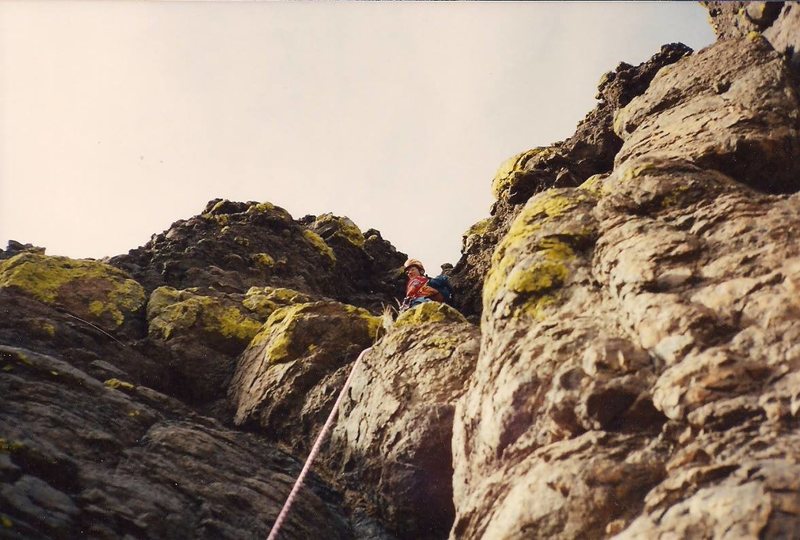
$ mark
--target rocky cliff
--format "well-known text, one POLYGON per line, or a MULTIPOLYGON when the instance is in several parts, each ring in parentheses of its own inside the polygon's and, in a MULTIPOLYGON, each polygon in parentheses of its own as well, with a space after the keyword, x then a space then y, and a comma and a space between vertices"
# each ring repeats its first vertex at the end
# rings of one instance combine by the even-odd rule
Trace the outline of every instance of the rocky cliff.
POLYGON ((214 200, 197 216, 181 220, 142 247, 104 261, 48 257, 41 248, 12 242, 0 258, 0 538, 252 538, 266 535, 345 379, 352 370, 352 382, 339 407, 340 416, 283 532, 286 538, 796 538, 800 536, 800 112, 797 58, 800 6, 789 3, 706 3, 719 40, 701 52, 669 44, 640 66, 620 65, 600 80, 597 104, 570 139, 523 153, 502 165, 492 184, 496 198, 491 214, 464 234, 463 254, 454 271, 460 309, 429 303, 394 317, 383 309, 402 294, 402 255, 375 230, 362 231, 350 219, 329 215, 294 218, 274 204, 214 200), (360 350, 371 350, 354 366, 360 350))

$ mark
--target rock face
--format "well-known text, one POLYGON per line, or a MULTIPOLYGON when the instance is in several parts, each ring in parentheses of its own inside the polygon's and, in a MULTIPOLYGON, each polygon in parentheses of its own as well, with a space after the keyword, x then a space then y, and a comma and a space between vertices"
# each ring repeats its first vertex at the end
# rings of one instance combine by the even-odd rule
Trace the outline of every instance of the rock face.
POLYGON ((789 67, 800 74, 800 7, 795 1, 777 2, 704 2, 709 12, 710 21, 718 37, 723 40, 740 38, 749 34, 762 33, 776 51, 783 55, 789 67))
POLYGON ((394 317, 382 307, 402 295, 401 255, 373 229, 364 233, 349 219, 328 214, 295 219, 274 204, 212 200, 201 215, 178 222, 144 246, 105 262, 46 256, 43 248, 11 241, 0 260, 0 538, 252 538, 266 535, 349 374, 353 385, 342 395, 336 423, 282 533, 288 538, 564 538, 800 538, 800 135, 797 60, 797 3, 708 3, 720 41, 698 53, 670 44, 641 66, 621 65, 600 80, 599 103, 568 140, 514 156, 497 172, 493 213, 465 234, 463 256, 453 274, 463 311, 429 302, 394 317))
POLYGON ((556 187, 578 186, 594 175, 606 173, 613 169, 614 158, 623 143, 613 129, 614 114, 646 89, 658 70, 691 53, 691 49, 681 44, 669 44, 649 60, 635 67, 621 62, 616 69, 605 74, 600 81, 597 94, 598 104, 578 125, 575 134, 567 140, 545 147, 534 148, 511 158, 501 165, 491 185, 496 199, 491 216, 473 225, 463 236, 462 257, 454 269, 453 280, 460 309, 467 315, 476 318, 480 315, 483 279, 490 266, 493 251, 526 201, 534 194, 546 189, 556 187))
POLYGON ((352 363, 361 351, 374 343, 381 325, 381 319, 360 308, 332 302, 296 304, 276 310, 251 342, 238 361, 238 366, 229 390, 235 423, 257 429, 270 439, 283 442, 296 450, 307 452, 325 421, 336 398, 336 389, 342 387, 352 363))
POLYGON ((377 517, 399 538, 442 538, 448 535, 453 519, 451 438, 455 405, 473 371, 478 351, 478 329, 469 323, 456 311, 443 304, 427 303, 401 314, 389 332, 355 368, 352 384, 341 406, 341 419, 332 434, 327 465, 342 476, 348 497, 377 517))
POLYGON ((623 141, 612 172, 577 187, 546 191, 529 200, 495 250, 484 287, 481 352, 475 374, 457 412, 453 438, 456 518, 452 538, 596 538, 617 534, 620 538, 687 537, 791 538, 800 534, 800 493, 794 483, 798 459, 795 379, 800 360, 800 307, 794 294, 799 266, 800 198, 771 192, 797 192, 798 103, 796 89, 781 58, 759 37, 723 41, 658 72, 645 92, 616 113, 615 128, 623 141))
MULTIPOLYGON (((186 538, 247 538, 266 535, 301 466, 296 460, 253 437, 227 429, 209 419, 196 416, 181 403, 151 389, 114 378, 103 382, 57 357, 2 345, 0 385, 4 403, 0 415, 0 514, 3 538, 186 538)), ((293 537, 351 538, 349 523, 338 507, 336 496, 316 479, 311 479, 311 489, 298 499, 299 511, 291 517, 286 532, 293 537)))
POLYGON ((363 234, 351 220, 327 214, 318 218, 310 215, 296 222, 286 210, 269 203, 240 203, 217 199, 209 202, 201 215, 174 223, 168 231, 154 236, 145 246, 132 250, 126 255, 111 258, 110 263, 128 272, 150 291, 165 285, 180 289, 195 287, 212 288, 218 291, 243 294, 253 286, 285 287, 319 297, 326 297, 378 311, 383 304, 394 305, 394 298, 402 294, 403 278, 399 270, 406 258, 372 229, 363 234))

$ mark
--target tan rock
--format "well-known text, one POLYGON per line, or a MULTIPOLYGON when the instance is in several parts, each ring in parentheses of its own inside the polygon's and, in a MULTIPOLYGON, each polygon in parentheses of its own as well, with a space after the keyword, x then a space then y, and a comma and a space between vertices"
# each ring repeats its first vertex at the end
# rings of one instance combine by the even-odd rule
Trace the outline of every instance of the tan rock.
POLYGON ((317 302, 292 305, 276 309, 239 358, 229 386, 228 397, 234 412, 235 425, 246 425, 262 432, 270 438, 300 451, 308 451, 326 418, 346 377, 350 365, 360 352, 371 345, 377 336, 381 321, 363 309, 334 302, 317 302))
POLYGON ((439 538, 447 534, 453 519, 451 439, 455 402, 464 392, 467 381, 474 369, 478 350, 478 328, 464 321, 441 320, 418 324, 398 324, 355 367, 351 386, 340 409, 340 418, 331 436, 330 449, 334 456, 327 465, 341 474, 355 502, 382 518, 400 538, 439 538))

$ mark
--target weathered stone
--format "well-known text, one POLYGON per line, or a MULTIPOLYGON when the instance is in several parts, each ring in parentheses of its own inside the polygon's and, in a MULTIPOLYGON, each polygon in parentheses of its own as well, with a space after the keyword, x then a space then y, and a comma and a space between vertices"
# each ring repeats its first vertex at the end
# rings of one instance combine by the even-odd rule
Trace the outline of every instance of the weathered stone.
POLYGON ((646 90, 651 80, 660 69, 691 53, 691 49, 681 44, 670 44, 665 46, 652 58, 636 67, 623 63, 604 75, 598 85, 598 105, 579 123, 573 136, 550 146, 532 149, 511 158, 500 167, 491 185, 496 198, 491 217, 480 221, 465 232, 462 241, 462 257, 453 272, 453 282, 459 309, 473 320, 478 319, 482 309, 482 290, 484 278, 491 265, 492 253, 527 200, 535 194, 547 188, 577 186, 598 175, 608 173, 613 167, 614 158, 622 143, 612 127, 614 113, 646 90))
POLYGON ((402 295, 403 277, 397 270, 407 258, 372 230, 365 236, 350 219, 328 215, 320 217, 316 226, 314 215, 295 221, 287 211, 270 203, 236 202, 216 199, 209 202, 201 215, 175 222, 168 231, 154 236, 146 245, 110 260, 111 264, 126 270, 145 286, 148 292, 165 285, 178 289, 197 288, 243 294, 253 287, 289 288, 318 299, 327 297, 379 311, 383 304, 392 305, 395 297, 402 295))
MULTIPOLYGON (((60 359, 17 348, 0 346, 0 360, 15 369, 0 371, 0 389, 5 403, 0 412, 0 465, 0 472, 8 470, 0 486, 0 536, 26 538, 43 537, 62 538, 87 537, 194 538, 206 537, 240 539, 266 535, 301 467, 299 462, 254 437, 228 430, 212 421, 169 406, 169 401, 153 400, 154 392, 131 384, 129 389, 113 389, 60 359)), ((347 520, 336 508, 336 497, 313 475, 284 527, 288 537, 352 538, 347 520)))
POLYGON ((272 440, 281 442, 299 451, 307 451, 325 420, 353 362, 359 353, 373 343, 381 326, 381 319, 360 308, 332 302, 320 302, 294 305, 276 309, 239 359, 229 387, 229 399, 234 412, 234 423, 258 430, 272 440))
POLYGON ((614 130, 625 141, 615 159, 616 166, 647 154, 650 158, 675 158, 689 161, 702 167, 723 172, 741 182, 765 192, 794 192, 800 188, 800 104, 789 74, 781 58, 759 34, 751 38, 723 41, 658 72, 645 93, 634 99, 614 116, 614 130))
MULTIPOLYGON (((333 456, 327 460, 328 467, 342 476, 350 498, 383 521, 399 538, 441 538, 447 535, 453 520, 451 437, 455 401, 462 395, 466 382, 473 370, 478 347, 477 328, 463 320, 442 319, 421 324, 402 324, 399 317, 398 322, 353 369, 352 383, 339 411, 340 419, 332 434, 328 450, 333 456)), ((424 304, 407 312, 421 311, 430 304, 424 304)))
POLYGON ((10 289, 32 297, 42 302, 62 308, 109 331, 115 331, 141 314, 145 301, 144 289, 125 273, 104 263, 92 260, 79 260, 62 257, 51 257, 27 251, 0 262, 0 289, 10 289))
POLYGON ((452 538, 598 538, 611 533, 623 538, 684 537, 793 537, 800 524, 800 516, 791 512, 798 498, 775 487, 774 471, 791 470, 800 458, 794 441, 799 392, 792 389, 800 362, 800 310, 793 300, 800 248, 795 240, 800 231, 800 195, 767 195, 771 191, 794 191, 797 102, 782 63, 762 43, 730 39, 659 71, 648 90, 618 113, 618 132, 626 139, 613 171, 579 188, 550 190, 530 198, 497 246, 484 284, 481 352, 474 376, 457 408, 453 438, 456 518, 452 538), (698 121, 737 115, 743 120, 700 133, 691 124, 666 121, 697 105, 698 121), (705 82, 724 74, 741 93, 726 101, 704 94, 705 82), (615 479, 619 488, 609 492, 583 476, 594 470, 599 478, 615 479), (775 115, 761 107, 766 100, 782 111, 775 115), (552 457, 563 448, 567 461, 552 457), (768 92, 756 100, 752 88, 768 92))

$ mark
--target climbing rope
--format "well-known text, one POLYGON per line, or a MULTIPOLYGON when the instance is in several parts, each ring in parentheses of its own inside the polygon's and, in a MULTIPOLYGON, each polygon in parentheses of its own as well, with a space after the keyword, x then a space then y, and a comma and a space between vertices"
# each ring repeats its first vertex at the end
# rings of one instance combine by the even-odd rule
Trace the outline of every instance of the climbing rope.
POLYGON ((357 364, 361 361, 363 356, 372 348, 368 347, 361 352, 356 360, 352 365, 350 372, 335 402, 332 409, 315 442, 297 479, 278 516, 271 530, 267 540, 275 540, 285 520, 310 468, 320 449, 321 445, 332 425, 335 418, 341 401, 346 391, 349 387, 357 364))

